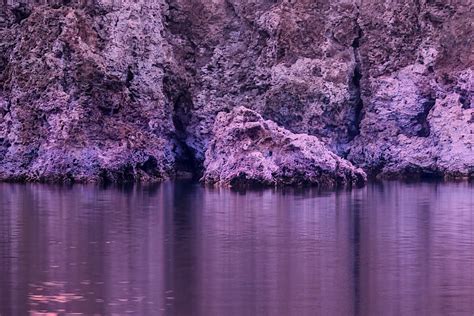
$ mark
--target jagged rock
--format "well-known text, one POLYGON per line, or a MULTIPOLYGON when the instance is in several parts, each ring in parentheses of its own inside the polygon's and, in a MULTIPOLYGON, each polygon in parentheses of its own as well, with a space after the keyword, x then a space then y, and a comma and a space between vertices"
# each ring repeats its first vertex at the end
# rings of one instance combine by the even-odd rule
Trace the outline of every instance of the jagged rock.
POLYGON ((473 28, 469 25, 474 17, 469 1, 420 1, 416 3, 408 1, 388 2, 364 1, 360 8, 359 24, 363 33, 359 50, 363 76, 361 80, 361 98, 363 102, 359 126, 360 134, 351 144, 348 159, 372 174, 384 177, 436 177, 454 178, 474 176, 474 121, 474 109, 470 106, 474 95, 472 44, 473 28))
MULTIPOLYGON (((371 88, 373 92, 371 98, 366 103, 365 115, 361 123, 361 134, 352 144, 349 159, 371 173, 393 178, 441 177, 450 178, 457 178, 469 176, 474 172, 474 132, 472 119, 474 112, 470 109, 464 109, 460 103, 458 93, 445 91, 441 97, 441 92, 428 88, 423 88, 425 78, 422 73, 423 66, 416 67, 408 66, 398 72, 395 78, 387 76, 374 79, 371 88)), ((465 86, 471 76, 470 71, 459 75, 460 86, 465 86)))
POLYGON ((473 89, 472 28, 469 23, 474 17, 468 1, 400 1, 394 2, 305 0, 295 1, 200 1, 174 0, 170 20, 182 27, 173 27, 173 36, 179 52, 186 50, 191 53, 175 55, 180 64, 185 65, 180 73, 188 83, 192 111, 186 127, 186 142, 193 150, 198 160, 202 160, 210 138, 215 115, 221 111, 228 111, 237 105, 243 105, 256 111, 294 133, 305 133, 316 136, 338 155, 345 157, 374 176, 387 177, 464 177, 474 174, 473 135, 473 89))
POLYGON ((0 180, 95 180, 105 178, 112 181, 135 180, 158 180, 174 176, 181 171, 203 173, 205 154, 213 137, 213 126, 218 113, 244 105, 291 132, 316 136, 329 149, 375 177, 468 177, 474 175, 474 131, 472 35, 472 4, 465 0, 448 1, 306 0, 291 1, 283 0, 180 0, 116 1, 52 0, 47 4, 20 4, 10 0, 0 8, 0 180))
POLYGON ((229 113, 222 112, 218 115, 215 122, 213 132, 214 136, 207 149, 205 163, 205 171, 202 180, 207 183, 229 186, 274 185, 317 185, 327 187, 333 187, 339 185, 359 185, 365 183, 366 175, 361 169, 355 168, 352 164, 329 151, 316 137, 303 134, 294 134, 269 120, 265 120, 258 113, 244 107, 238 107, 229 113))
POLYGON ((202 1, 172 0, 168 27, 172 32, 170 37, 176 48, 175 58, 182 67, 179 73, 188 83, 188 89, 191 96, 193 112, 186 127, 188 146, 194 150, 197 160, 202 160, 211 135, 216 113, 241 105, 257 111, 267 118, 296 133, 308 133, 319 137, 334 151, 340 154, 347 153, 349 143, 357 132, 354 128, 359 103, 358 88, 353 77, 357 65, 352 44, 360 36, 356 21, 358 11, 354 3, 343 1, 338 2, 306 0, 300 1, 202 1))
POLYGON ((25 13, 19 21, 14 7, 10 12, 4 6, 1 11, 8 22, 0 29, 1 55, 5 65, 0 73, 0 180, 51 181, 154 181, 161 180, 174 173, 174 168, 172 108, 168 108, 162 87, 163 69, 157 65, 164 62, 166 51, 166 42, 160 35, 163 29, 162 16, 163 4, 153 1, 142 5, 131 1, 123 3, 118 7, 97 4, 81 6, 72 2, 68 5, 46 5, 22 9, 25 13))

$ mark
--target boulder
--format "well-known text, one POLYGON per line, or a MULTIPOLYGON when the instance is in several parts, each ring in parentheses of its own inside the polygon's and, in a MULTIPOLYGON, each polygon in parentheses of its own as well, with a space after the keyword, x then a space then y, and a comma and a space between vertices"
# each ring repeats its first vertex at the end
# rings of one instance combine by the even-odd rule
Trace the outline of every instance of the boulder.
POLYGON ((271 186, 290 185, 302 186, 311 185, 325 187, 348 186, 364 184, 366 180, 366 174, 360 169, 355 167, 348 161, 339 157, 328 149, 317 137, 304 134, 295 134, 279 126, 271 120, 264 120, 259 113, 241 106, 228 113, 222 112, 216 118, 213 130, 214 135, 206 152, 204 165, 205 169, 202 179, 205 183, 225 186, 240 187, 259 185, 271 186))

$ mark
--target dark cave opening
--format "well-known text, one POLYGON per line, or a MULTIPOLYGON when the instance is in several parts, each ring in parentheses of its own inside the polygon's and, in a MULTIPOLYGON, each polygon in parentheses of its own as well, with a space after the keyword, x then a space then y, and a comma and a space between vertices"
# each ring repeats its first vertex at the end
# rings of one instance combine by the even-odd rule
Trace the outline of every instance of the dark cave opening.
POLYGON ((173 139, 175 144, 174 151, 175 156, 176 176, 178 178, 190 178, 197 179, 201 177, 203 172, 203 163, 196 158, 195 150, 188 144, 189 140, 189 136, 188 127, 191 121, 192 117, 193 104, 192 97, 188 89, 181 84, 179 84, 177 80, 169 77, 166 77, 164 81, 164 90, 168 99, 173 106, 172 120, 174 127, 174 132, 173 139))

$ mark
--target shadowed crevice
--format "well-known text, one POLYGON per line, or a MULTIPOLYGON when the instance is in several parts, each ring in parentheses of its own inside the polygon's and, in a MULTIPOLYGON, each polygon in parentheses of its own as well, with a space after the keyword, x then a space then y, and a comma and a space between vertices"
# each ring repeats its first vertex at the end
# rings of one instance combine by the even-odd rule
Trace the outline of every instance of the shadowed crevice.
POLYGON ((428 120, 428 116, 431 110, 434 106, 436 102, 435 98, 430 96, 427 99, 422 105, 422 112, 419 113, 415 118, 418 127, 416 132, 416 136, 423 137, 427 137, 429 136, 431 132, 431 128, 428 120))
POLYGON ((349 141, 351 141, 360 134, 360 124, 362 119, 364 106, 363 101, 361 95, 361 80, 363 76, 362 71, 359 48, 360 48, 360 42, 363 36, 362 30, 357 22, 358 16, 356 19, 356 36, 353 41, 351 47, 352 47, 355 64, 354 70, 352 75, 351 84, 351 89, 352 99, 354 110, 353 120, 350 123, 348 130, 349 141))
POLYGON ((164 92, 173 107, 172 121, 174 128, 173 140, 175 145, 174 149, 176 168, 176 173, 177 177, 187 177, 198 178, 201 176, 203 167, 202 162, 197 159, 196 158, 195 150, 190 146, 188 144, 190 137, 187 127, 188 127, 192 118, 193 104, 192 97, 187 87, 178 82, 182 81, 170 76, 166 76, 164 82, 164 92))

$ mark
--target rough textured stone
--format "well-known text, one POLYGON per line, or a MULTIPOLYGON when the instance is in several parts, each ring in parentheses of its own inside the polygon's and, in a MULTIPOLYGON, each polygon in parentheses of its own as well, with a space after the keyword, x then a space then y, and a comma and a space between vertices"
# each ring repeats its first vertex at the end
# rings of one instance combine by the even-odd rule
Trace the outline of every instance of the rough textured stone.
POLYGON ((189 71, 184 71, 188 87, 191 113, 186 124, 186 142, 198 161, 202 161, 207 144, 212 137, 212 127, 216 113, 241 105, 253 109, 291 131, 317 136, 334 152, 349 159, 372 175, 386 177, 464 177, 474 174, 473 136, 473 87, 472 28, 473 12, 469 1, 404 1, 391 2, 369 1, 195 1, 171 1, 174 9, 170 19, 182 27, 174 29, 173 38, 181 39, 175 51, 189 50, 186 58, 176 57, 189 71))
POLYGON ((424 1, 414 2, 404 1, 389 3, 365 1, 360 10, 366 14, 360 14, 359 21, 364 35, 359 43, 362 66, 361 96, 363 101, 360 124, 360 134, 351 145, 351 151, 348 158, 357 165, 374 174, 392 177, 460 177, 474 175, 474 139, 473 120, 474 112, 471 106, 473 95, 473 33, 472 22, 474 15, 470 1, 424 1))
POLYGON ((213 126, 218 113, 244 105, 291 132, 315 136, 332 151, 375 177, 466 177, 474 175, 473 30, 474 11, 470 0, 402 0, 398 1, 322 0, 149 0, 145 1, 79 0, 56 1, 47 5, 20 5, 11 0, 0 8, 0 179, 11 180, 154 180, 172 177, 182 171, 204 173, 205 154, 213 137, 213 126))
POLYGON ((154 180, 162 179, 173 173, 174 165, 173 143, 170 136, 173 132, 172 109, 167 108, 162 87, 163 69, 160 65, 166 57, 166 43, 159 33, 163 28, 161 17, 163 5, 158 3, 136 4, 131 1, 116 7, 96 4, 83 7, 72 5, 20 7, 25 13, 20 22, 15 17, 15 11, 1 10, 7 21, 1 30, 3 67, 1 71, 0 101, 2 112, 0 119, 0 138, 2 147, 0 159, 0 179, 38 181, 67 181, 109 180, 113 181, 154 180))
POLYGON ((272 121, 263 119, 258 113, 244 107, 238 107, 229 113, 222 112, 217 116, 213 131, 214 136, 208 147, 204 164, 205 170, 202 180, 207 183, 229 186, 249 186, 257 184, 274 185, 317 185, 327 187, 334 187, 340 185, 359 185, 365 183, 366 177, 364 172, 330 151, 314 136, 310 136, 306 134, 294 134, 285 129, 280 127, 272 121))

